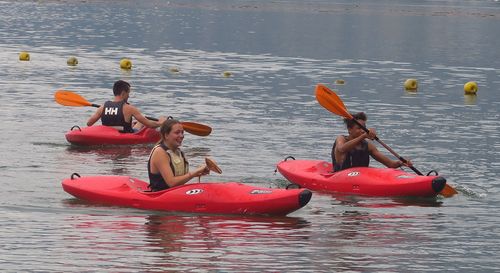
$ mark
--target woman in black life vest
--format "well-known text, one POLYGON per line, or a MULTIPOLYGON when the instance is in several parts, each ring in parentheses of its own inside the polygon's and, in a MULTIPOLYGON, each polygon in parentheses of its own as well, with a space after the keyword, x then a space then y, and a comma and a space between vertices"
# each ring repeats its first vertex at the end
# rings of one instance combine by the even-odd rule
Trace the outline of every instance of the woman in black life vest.
POLYGON ((181 185, 186 183, 193 178, 208 174, 209 170, 205 164, 193 171, 189 171, 189 164, 183 153, 180 149, 184 136, 184 131, 182 125, 179 121, 172 119, 168 119, 160 126, 161 142, 152 149, 148 163, 148 172, 151 190, 156 191, 162 190, 181 185))
MULTIPOLYGON (((367 141, 366 139, 374 140, 376 134, 375 130, 371 128, 367 134, 366 132, 352 120, 344 119, 348 132, 348 136, 341 135, 336 138, 331 152, 333 167, 333 171, 338 171, 354 167, 368 167, 369 165, 370 156, 381 163, 390 168, 397 168, 403 166, 410 166, 412 165, 411 161, 404 163, 398 160, 392 160, 380 152, 373 143, 367 141)), ((365 127, 367 118, 365 113, 361 112, 351 116, 365 127)))

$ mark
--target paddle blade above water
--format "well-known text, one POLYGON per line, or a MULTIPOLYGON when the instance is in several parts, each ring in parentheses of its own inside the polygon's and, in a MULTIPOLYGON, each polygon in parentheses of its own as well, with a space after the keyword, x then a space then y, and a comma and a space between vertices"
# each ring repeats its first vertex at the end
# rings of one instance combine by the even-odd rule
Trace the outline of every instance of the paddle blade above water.
POLYGON ((185 131, 192 134, 200 136, 207 136, 211 133, 212 129, 212 128, 206 125, 201 124, 192 122, 181 122, 182 125, 185 131))
POLYGON ((213 159, 207 157, 205 160, 207 166, 210 170, 215 172, 219 174, 222 174, 222 170, 220 168, 213 159))
POLYGON ((346 107, 343 102, 337 94, 324 85, 318 84, 315 91, 317 101, 318 101, 321 106, 333 113, 339 115, 348 119, 353 119, 352 115, 348 112, 346 107))
POLYGON ((57 90, 54 96, 56 102, 62 105, 67 106, 74 106, 79 107, 88 106, 92 106, 94 105, 86 100, 86 99, 79 95, 73 92, 64 90, 57 90))

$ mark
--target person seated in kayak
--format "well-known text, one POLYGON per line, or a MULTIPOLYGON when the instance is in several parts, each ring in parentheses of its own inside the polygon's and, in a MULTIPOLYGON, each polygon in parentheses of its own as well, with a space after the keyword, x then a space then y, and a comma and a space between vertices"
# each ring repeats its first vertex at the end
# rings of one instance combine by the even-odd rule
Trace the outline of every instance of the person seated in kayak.
POLYGON ((106 101, 103 106, 100 106, 92 116, 87 120, 87 126, 91 126, 101 119, 102 125, 113 127, 125 133, 133 133, 139 130, 144 126, 154 128, 161 126, 162 122, 166 120, 165 116, 160 117, 158 121, 153 121, 148 119, 135 107, 128 103, 128 99, 130 94, 131 88, 130 84, 127 81, 119 80, 114 83, 113 89, 114 99, 113 101, 106 101), (132 117, 137 120, 136 124, 132 127, 132 117))
POLYGON ((193 171, 189 171, 189 164, 184 154, 181 150, 180 147, 184 138, 184 130, 182 125, 178 120, 172 119, 168 119, 160 127, 161 140, 151 151, 147 166, 150 184, 149 186, 152 191, 158 191, 185 184, 186 183, 193 178, 208 174, 210 169, 204 164, 193 171))
MULTIPOLYGON (((373 140, 376 136, 376 129, 370 128, 368 133, 367 133, 351 119, 344 119, 348 132, 348 136, 341 135, 336 138, 331 152, 333 168, 334 172, 354 167, 369 167, 370 156, 379 162, 390 168, 397 168, 403 166, 412 166, 411 160, 405 163, 398 160, 392 160, 380 152, 373 143, 367 141, 366 139, 373 140)), ((360 112, 351 116, 364 126, 366 125, 367 117, 365 113, 360 112)))

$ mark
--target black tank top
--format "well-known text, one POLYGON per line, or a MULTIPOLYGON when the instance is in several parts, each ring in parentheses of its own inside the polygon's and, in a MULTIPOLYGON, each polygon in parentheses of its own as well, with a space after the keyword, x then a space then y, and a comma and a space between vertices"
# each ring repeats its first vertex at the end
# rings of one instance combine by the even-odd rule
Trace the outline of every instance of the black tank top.
POLYGON ((361 148, 356 149, 356 148, 350 151, 346 154, 345 160, 341 163, 337 163, 335 159, 335 154, 336 140, 333 146, 331 155, 332 157, 333 170, 334 172, 354 167, 368 167, 370 159, 370 154, 368 150, 368 143, 365 139, 361 143, 361 148))
POLYGON ((110 101, 106 101, 104 104, 103 112, 101 116, 101 121, 103 125, 107 126, 122 127, 121 131, 128 133, 133 133, 132 125, 131 121, 126 123, 123 111, 123 105, 127 102, 123 101, 116 102, 110 101))
MULTIPOLYGON (((175 168, 172 162, 172 159, 169 153, 167 152, 168 148, 164 143, 160 143, 153 148, 150 154, 147 165, 148 170, 149 182, 150 182, 149 187, 152 191, 157 191, 164 190, 169 188, 168 184, 166 183, 161 174, 162 173, 154 174, 151 171, 151 158, 154 151, 156 148, 160 147, 166 152, 169 157, 170 161, 170 169, 171 167, 173 173, 175 174, 175 168)), ((184 161, 186 166, 185 167, 189 164, 185 157, 183 152, 181 150, 180 152, 182 157, 184 161)))

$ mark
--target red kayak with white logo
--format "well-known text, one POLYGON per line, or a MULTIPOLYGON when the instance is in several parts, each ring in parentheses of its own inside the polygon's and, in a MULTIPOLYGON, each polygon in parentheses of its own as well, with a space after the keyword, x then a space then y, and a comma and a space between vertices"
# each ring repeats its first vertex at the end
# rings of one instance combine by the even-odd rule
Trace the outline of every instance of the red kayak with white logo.
POLYGON ((77 173, 62 182, 63 189, 68 193, 80 199, 95 203, 129 207, 148 210, 156 210, 178 212, 223 214, 281 215, 286 215, 306 205, 311 198, 312 194, 308 189, 275 189, 252 186, 235 182, 191 183, 156 192, 151 192, 148 187, 149 184, 138 179, 126 176, 94 176, 80 177, 77 173))
POLYGON ((383 168, 359 167, 352 168, 336 172, 332 172, 333 168, 331 163, 325 161, 315 160, 286 160, 281 162, 277 166, 277 170, 289 181, 300 186, 311 190, 325 192, 334 192, 359 195, 372 196, 388 196, 386 197, 401 196, 430 197, 436 196, 443 189, 446 184, 446 179, 439 176, 421 176, 409 173, 399 169, 383 168))
POLYGON ((100 125, 95 125, 93 126, 85 127, 73 126, 65 136, 68 142, 72 144, 84 146, 101 145, 125 145, 146 144, 155 143, 159 141, 161 137, 159 132, 155 129, 147 128, 146 127, 135 133, 123 133, 112 127, 100 125))

